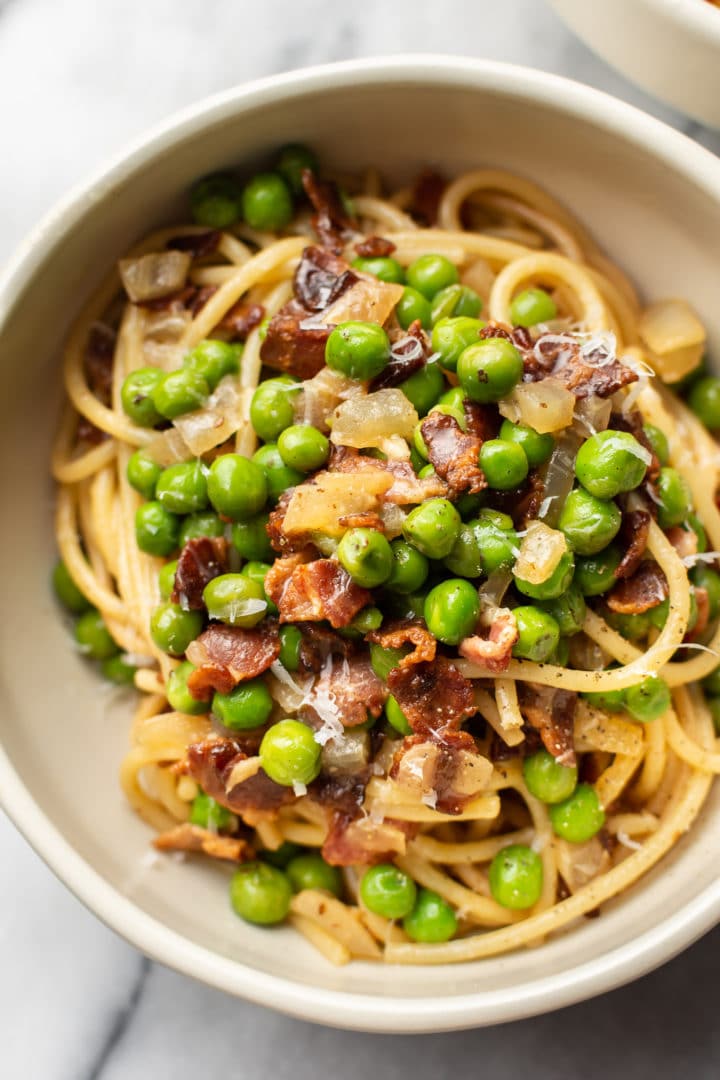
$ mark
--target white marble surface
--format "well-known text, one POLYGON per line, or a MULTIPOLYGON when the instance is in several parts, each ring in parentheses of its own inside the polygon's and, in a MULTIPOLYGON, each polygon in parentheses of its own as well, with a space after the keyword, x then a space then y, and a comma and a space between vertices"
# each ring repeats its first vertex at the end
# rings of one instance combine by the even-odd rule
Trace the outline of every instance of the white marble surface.
MULTIPOLYGON (((719 930, 658 972, 625 989, 565 1011, 506 1027, 457 1035, 408 1038, 349 1034, 316 1028, 237 1001, 152 964, 100 924, 53 877, 6 820, 0 817, 0 1072, 2 1080, 196 1080, 207 1077, 337 1077, 430 1078, 479 1075, 510 1080, 529 1067, 534 1078, 674 1077, 682 1073, 696 1080, 718 1076, 717 975, 720 947, 719 930)), ((541 0, 365 0, 359 5, 327 0, 0 0, 0 89, 3 159, 0 168, 0 262, 44 209, 107 154, 175 108, 233 83, 307 64, 372 54, 430 50, 483 56, 529 64, 575 77, 618 95, 679 126, 719 153, 720 138, 653 102, 605 66, 570 36, 541 0)))

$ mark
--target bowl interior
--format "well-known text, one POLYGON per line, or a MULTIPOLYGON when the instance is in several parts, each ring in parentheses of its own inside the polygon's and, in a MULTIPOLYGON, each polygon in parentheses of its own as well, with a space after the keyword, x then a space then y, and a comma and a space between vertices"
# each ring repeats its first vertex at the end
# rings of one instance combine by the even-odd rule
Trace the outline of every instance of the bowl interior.
MULTIPOLYGON (((530 175, 577 211, 609 253, 627 269, 647 296, 690 296, 717 343, 720 337, 715 261, 720 245, 720 186, 691 179, 681 143, 674 164, 607 126, 591 103, 583 116, 566 110, 560 82, 489 73, 454 61, 443 69, 394 69, 394 74, 317 76, 216 104, 202 122, 188 119, 172 137, 162 136, 151 153, 137 153, 86 193, 80 214, 68 210, 61 227, 52 223, 27 259, 32 270, 8 302, 1 342, 4 392, 0 399, 0 445, 6 488, 0 559, 5 616, 0 622, 0 735, 13 777, 7 803, 46 858, 101 915, 166 961, 203 975, 220 986, 321 1019, 369 1028, 437 1028, 518 1015, 590 992, 588 985, 570 988, 578 963, 591 964, 655 931, 712 885, 720 852, 720 792, 718 788, 692 834, 642 883, 605 911, 537 949, 460 967, 418 970, 357 964, 335 971, 292 931, 264 931, 244 925, 229 912, 223 868, 170 858, 148 865, 149 831, 126 806, 117 782, 118 764, 128 739, 131 701, 106 687, 77 656, 47 589, 53 553, 53 490, 46 465, 60 398, 60 345, 70 321, 103 273, 145 230, 181 216, 184 192, 193 178, 217 168, 245 163, 251 168, 276 146, 290 140, 307 140, 331 164, 354 170, 372 164, 398 182, 430 163, 449 175, 487 163, 530 175), (341 1012, 341 998, 314 1002, 310 988, 364 996, 353 1015, 341 1012), (19 781, 56 830, 22 812, 19 781), (533 1005, 531 988, 550 978, 565 991, 533 1005), (404 1013, 393 1012, 390 998, 416 999, 404 1013), (473 1012, 457 1018, 466 995, 473 995, 473 1012), (266 975, 290 981, 290 997, 266 975)), ((638 971, 664 957, 638 958, 638 971)))

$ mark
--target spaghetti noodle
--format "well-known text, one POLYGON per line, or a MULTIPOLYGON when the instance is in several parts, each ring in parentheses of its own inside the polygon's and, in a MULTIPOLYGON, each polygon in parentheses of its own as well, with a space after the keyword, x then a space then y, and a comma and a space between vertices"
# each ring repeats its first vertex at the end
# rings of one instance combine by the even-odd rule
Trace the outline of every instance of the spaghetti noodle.
POLYGON ((230 896, 237 913, 255 923, 289 922, 335 964, 358 958, 412 964, 466 961, 536 943, 634 885, 692 826, 720 764, 715 727, 720 696, 718 449, 709 429, 720 428, 720 389, 700 366, 705 331, 687 304, 671 300, 643 309, 632 285, 569 212, 531 181, 494 169, 476 170, 448 183, 431 174, 387 197, 375 172, 361 180, 319 181, 309 152, 290 147, 273 173, 256 176, 243 189, 228 175, 201 180, 191 195, 195 223, 157 231, 133 249, 85 308, 67 342, 63 369, 67 399, 51 463, 58 486, 56 591, 77 617, 75 639, 112 680, 133 683, 140 697, 119 779, 130 805, 160 834, 158 845, 236 862, 230 896))

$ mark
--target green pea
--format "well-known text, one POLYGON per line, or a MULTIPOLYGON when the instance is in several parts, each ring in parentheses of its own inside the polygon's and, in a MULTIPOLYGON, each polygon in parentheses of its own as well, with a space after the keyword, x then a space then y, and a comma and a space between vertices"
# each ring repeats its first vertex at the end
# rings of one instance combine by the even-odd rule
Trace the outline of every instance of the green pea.
POLYGON ((75 625, 74 635, 80 650, 84 655, 96 660, 103 660, 118 654, 119 648, 107 629, 100 613, 96 609, 91 609, 80 615, 75 625))
POLYGON ((538 600, 547 600, 559 597, 568 589, 573 579, 575 565, 573 556, 570 551, 565 551, 553 571, 544 581, 537 583, 530 582, 515 574, 514 579, 516 588, 525 595, 538 600))
POLYGON ((518 606, 513 613, 517 622, 518 639, 512 650, 513 657, 542 663, 548 661, 557 648, 560 638, 560 629, 555 619, 545 611, 532 606, 518 606))
POLYGON ((706 376, 697 380, 690 390, 688 397, 688 403, 691 409, 705 426, 712 431, 720 429, 720 378, 713 376, 706 376))
POLYGON ((572 795, 561 802, 551 806, 549 810, 550 821, 555 834, 571 843, 582 843, 588 841, 599 832, 605 821, 605 815, 594 787, 586 782, 577 785, 572 795))
POLYGON ((576 457, 575 472, 578 480, 587 491, 599 498, 610 499, 623 492, 633 490, 641 483, 647 470, 646 451, 630 433, 609 429, 590 436, 581 447, 576 457))
POLYGON ((384 329, 373 322, 347 321, 336 326, 330 334, 326 343, 325 358, 328 367, 356 380, 369 380, 380 374, 386 367, 390 357, 390 342, 384 329))
POLYGON ((250 408, 250 418, 254 429, 259 438, 266 442, 273 442, 279 437, 280 433, 294 423, 295 394, 303 389, 301 383, 292 376, 284 375, 260 383, 253 395, 250 408))
POLYGON ((190 369, 183 368, 166 375, 153 391, 153 401, 158 412, 167 419, 173 419, 201 408, 205 403, 210 393, 210 389, 205 379, 197 372, 190 369))
POLYGON ((75 614, 81 614, 91 607, 90 602, 74 582, 63 560, 57 560, 52 575, 52 585, 58 601, 69 611, 75 614))
POLYGON ((433 299, 440 290, 457 283, 459 279, 459 274, 456 266, 444 256, 437 254, 426 254, 420 256, 410 264, 407 270, 407 283, 414 288, 429 300, 433 299))
POLYGON ((259 560, 271 563, 275 556, 267 530, 269 519, 268 514, 260 514, 246 521, 235 523, 232 527, 232 544, 243 558, 250 560, 259 560))
POLYGON ((301 648, 303 640, 301 631, 295 626, 291 624, 287 624, 280 627, 279 633, 280 639, 280 648, 279 661, 287 671, 296 672, 300 666, 301 648))
POLYGON ((230 898, 232 907, 236 914, 248 922, 259 925, 272 925, 282 922, 289 912, 292 890, 288 877, 281 870, 262 862, 249 862, 239 867, 232 876, 230 886, 230 898))
POLYGON ((121 390, 121 404, 127 416, 137 425, 141 427, 153 427, 162 419, 154 401, 154 392, 163 380, 165 376, 162 370, 156 367, 144 367, 131 372, 124 380, 121 390))
POLYGON ((242 193, 242 215, 246 223, 252 228, 261 231, 280 231, 289 224, 293 215, 293 206, 291 193, 284 179, 276 173, 267 172, 257 174, 246 185, 242 193))
POLYGON ((561 636, 555 651, 550 658, 549 662, 555 666, 564 667, 568 667, 570 652, 570 643, 568 638, 561 636))
POLYGON ((158 585, 161 597, 165 600, 169 600, 174 590, 175 584, 175 577, 179 560, 173 560, 164 564, 160 570, 158 576, 158 585))
POLYGON ((718 666, 705 677, 702 680, 701 685, 706 692, 712 695, 720 695, 720 666, 718 666))
POLYGON ((531 427, 524 424, 516 424, 506 419, 502 423, 499 434, 500 439, 511 442, 516 442, 522 447, 530 467, 535 468, 543 464, 550 456, 556 444, 552 434, 540 434, 531 427))
POLYGON ((445 558, 451 551, 457 538, 461 523, 460 517, 452 504, 447 499, 435 498, 426 501, 412 510, 403 523, 403 532, 405 539, 428 558, 439 559, 445 558))
POLYGON ((201 715, 207 713, 208 709, 207 703, 196 699, 191 693, 187 685, 188 678, 196 668, 190 661, 183 661, 171 672, 167 682, 167 699, 173 710, 189 715, 201 715))
POLYGON ((582 693, 581 697, 585 699, 590 705, 611 712, 617 712, 624 711, 625 707, 625 690, 615 690, 609 691, 586 692, 582 693))
POLYGON ((260 560, 251 560, 246 563, 241 572, 243 576, 258 584, 262 590, 262 597, 267 605, 266 614, 271 615, 278 615, 278 607, 267 596, 265 589, 265 581, 267 574, 271 568, 271 564, 260 560))
POLYGON ((262 768, 271 779, 283 786, 292 786, 297 783, 306 785, 316 778, 321 768, 321 747, 315 740, 311 729, 299 721, 292 719, 283 719, 268 729, 263 737, 259 752, 262 768))
POLYGON ((145 553, 157 556, 166 557, 177 549, 180 529, 180 519, 174 514, 169 511, 158 501, 151 501, 145 503, 137 509, 135 516, 135 535, 138 548, 145 553))
POLYGON ((464 578, 475 579, 481 577, 483 570, 483 553, 476 523, 470 522, 461 524, 456 541, 448 556, 443 560, 445 565, 452 573, 464 578))
POLYGON ((481 510, 473 527, 481 553, 484 573, 488 576, 495 570, 512 566, 519 550, 520 540, 513 528, 512 519, 503 514, 497 514, 492 511, 481 510))
POLYGON ((186 516, 182 523, 179 536, 179 544, 181 548, 191 539, 206 537, 215 538, 224 536, 225 526, 219 515, 211 511, 203 511, 186 516))
POLYGON ((165 509, 176 514, 189 514, 206 508, 208 500, 207 493, 206 468, 200 460, 191 462, 174 464, 163 470, 157 483, 156 498, 165 509))
POLYGON ((287 466, 302 473, 312 472, 322 467, 327 461, 330 451, 330 443, 326 436, 316 428, 308 424, 290 425, 278 437, 277 446, 283 461, 287 466))
POLYGON ((379 608, 373 605, 368 605, 361 610, 344 629, 339 631, 341 634, 350 631, 352 636, 363 637, 364 635, 380 628, 383 621, 383 613, 379 608))
POLYGON ((217 385, 224 376, 238 373, 240 357, 242 353, 242 345, 232 344, 219 340, 207 339, 200 342, 183 360, 183 367, 196 372, 205 380, 211 390, 215 389, 217 385))
POLYGON ((156 486, 158 480, 163 471, 162 467, 155 463, 143 449, 138 449, 131 456, 128 461, 126 473, 128 481, 132 487, 148 500, 154 499, 156 486))
POLYGON ((263 861, 280 869, 284 869, 292 858, 303 852, 303 848, 299 845, 289 841, 284 841, 276 850, 264 849, 261 853, 261 857, 263 861))
POLYGON ((605 548, 615 537, 620 530, 622 519, 621 513, 617 506, 611 501, 600 499, 581 488, 576 488, 567 496, 558 521, 558 527, 564 534, 571 548, 580 555, 593 555, 605 548))
POLYGON ((389 695, 385 703, 385 715, 388 722, 400 735, 407 736, 413 733, 412 729, 407 718, 393 695, 389 695))
POLYGON ((424 943, 442 943, 453 937, 457 930, 458 924, 457 918, 451 906, 435 892, 425 888, 420 888, 414 908, 403 920, 403 929, 412 940, 424 943))
POLYGON ((241 682, 228 693, 216 692, 213 696, 211 710, 213 715, 227 728, 238 731, 255 729, 265 724, 269 718, 273 707, 273 700, 265 683, 259 677, 241 682))
POLYGON ((491 488, 498 490, 511 490, 520 486, 527 476, 529 466, 527 458, 521 446, 517 443, 500 439, 491 439, 485 441, 480 448, 479 463, 491 488))
POLYGON ((413 322, 419 320, 423 328, 427 330, 431 327, 431 307, 429 301, 417 290, 406 286, 402 296, 396 305, 395 312, 398 322, 403 329, 407 330, 413 322))
POLYGON ((603 611, 603 616, 608 624, 625 638, 631 641, 643 640, 647 636, 651 624, 647 613, 629 614, 617 613, 609 610, 603 611))
POLYGON ((467 286, 459 284, 453 284, 442 289, 433 297, 431 312, 433 325, 443 318, 464 317, 476 318, 482 309, 482 300, 475 290, 467 286))
POLYGON ((577 557, 574 581, 585 596, 595 596, 606 592, 614 585, 616 580, 615 573, 623 557, 622 553, 615 544, 610 544, 601 552, 595 555, 577 557))
POLYGON ((390 574, 385 583, 387 588, 401 594, 408 594, 418 591, 424 583, 428 575, 429 565, 427 558, 411 544, 397 537, 390 544, 392 556, 392 566, 390 574))
POLYGON ((525 910, 534 906, 540 898, 543 885, 543 866, 541 857, 529 847, 523 844, 513 844, 501 849, 492 860, 488 872, 488 879, 492 896, 497 903, 510 910, 525 910))
POLYGON ((666 712, 671 704, 671 696, 668 686, 662 678, 652 675, 644 679, 639 683, 626 689, 625 694, 625 707, 635 720, 642 722, 649 722, 658 718, 666 712))
POLYGON ((211 580, 203 589, 203 599, 211 619, 219 620, 229 625, 247 628, 254 626, 263 619, 267 612, 267 604, 262 586, 243 574, 233 573, 221 575, 211 580))
POLYGON ((710 619, 715 619, 720 612, 720 573, 703 564, 699 564, 694 569, 691 574, 694 585, 699 588, 705 588, 708 594, 709 610, 709 615, 710 619))
MULTIPOLYGON (((667 598, 647 611, 646 614, 650 624, 657 629, 661 630, 666 623, 669 612, 669 599, 667 598)), ((687 629, 689 633, 693 630, 698 618, 698 611, 697 600, 695 594, 695 589, 691 586, 690 595, 690 608, 687 629)))
POLYGON ((262 467, 266 478, 268 500, 273 504, 277 503, 282 494, 289 488, 297 486, 305 480, 305 474, 296 469, 289 467, 284 461, 276 443, 268 443, 256 450, 252 457, 252 462, 262 467))
POLYGON ((262 466, 238 454, 225 454, 215 459, 211 465, 207 479, 208 496, 213 506, 218 513, 234 521, 245 521, 252 518, 262 510, 268 498, 268 488, 265 470, 262 466))
POLYGON ((523 362, 520 353, 510 341, 502 338, 488 338, 466 348, 461 354, 457 362, 457 374, 461 385, 471 400, 482 403, 496 402, 506 396, 522 378, 523 370, 523 362))
POLYGON ((407 617, 423 618, 424 614, 424 605, 426 596, 426 592, 421 591, 419 592, 405 595, 402 599, 404 610, 401 614, 407 617))
POLYGON ((357 257, 351 264, 354 268, 364 273, 371 274, 383 282, 405 284, 405 271, 398 261, 390 257, 379 257, 357 257))
POLYGON ((393 553, 389 543, 382 533, 370 528, 354 528, 347 531, 341 540, 337 550, 338 561, 350 575, 355 583, 365 588, 374 588, 387 581, 394 567, 393 553))
POLYGON ((445 391, 438 400, 437 405, 442 405, 449 406, 454 410, 464 415, 465 403, 465 397, 464 392, 460 386, 453 386, 445 391))
POLYGON ((420 416, 424 417, 436 403, 445 385, 444 377, 437 363, 427 363, 418 371, 399 384, 399 388, 411 402, 420 416))
POLYGON ((566 766, 557 761, 555 757, 546 750, 541 750, 523 759, 523 773, 525 782, 531 795, 547 804, 555 804, 563 801, 571 796, 577 784, 578 772, 576 766, 566 766))
POLYGON ((448 645, 457 645, 474 631, 479 614, 479 603, 477 590, 463 578, 445 580, 433 588, 426 597, 424 608, 424 617, 429 631, 439 640, 448 645))
POLYGON ((134 685, 134 680, 137 667, 129 663, 119 655, 108 657, 101 661, 101 671, 104 677, 109 681, 119 686, 129 686, 134 685))
POLYGON ((306 889, 324 890, 340 898, 343 891, 343 883, 341 874, 338 868, 330 865, 318 854, 314 853, 299 854, 287 863, 286 872, 294 892, 299 892, 306 889))
POLYGON ((644 424, 643 431, 647 440, 658 459, 661 466, 666 466, 669 461, 669 445, 668 440, 664 432, 659 428, 651 424, 644 424))
POLYGON ((689 512, 686 519, 682 524, 683 528, 694 533, 697 541, 697 549, 698 553, 705 553, 707 550, 707 536, 702 523, 695 513, 689 512))
POLYGON ((383 681, 386 682, 390 671, 397 667, 402 659, 407 653, 407 648, 385 647, 373 642, 370 645, 370 655, 371 665, 375 674, 383 681))
POLYGON ((574 582, 567 590, 558 597, 540 602, 539 606, 556 620, 562 635, 567 636, 577 633, 582 629, 586 613, 586 605, 583 594, 574 582))
POLYGON ((302 175, 305 170, 316 173, 319 166, 316 154, 309 148, 302 144, 295 143, 284 146, 279 153, 276 167, 278 172, 283 178, 294 195, 299 196, 303 194, 304 189, 302 175))
POLYGON ((439 363, 447 370, 456 371, 459 357, 467 347, 478 343, 480 330, 484 327, 484 323, 477 319, 463 316, 449 318, 441 318, 434 324, 431 341, 433 352, 439 354, 439 363))
POLYGON ((511 302, 509 311, 512 324, 516 326, 529 327, 554 320, 557 316, 557 307, 551 296, 541 288, 529 288, 518 293, 511 302))
POLYGON ((190 823, 217 833, 232 833, 236 831, 238 824, 237 817, 213 798, 201 790, 193 800, 190 813, 190 823))
POLYGON ((686 481, 673 467, 662 467, 657 482, 657 487, 659 500, 658 507, 658 523, 662 529, 668 529, 679 524, 685 519, 691 508, 692 499, 689 487, 686 481))
POLYGON ((393 864, 386 863, 376 865, 365 871, 360 883, 360 897, 363 904, 369 911, 388 919, 401 919, 409 915, 414 908, 417 896, 416 886, 412 878, 393 864))
POLYGON ((223 229, 235 223, 240 215, 241 193, 240 186, 233 176, 226 173, 216 173, 201 179, 191 188, 190 199, 193 220, 198 224, 214 229, 223 229))
POLYGON ((167 602, 156 607, 151 616, 150 625, 151 638, 158 648, 174 656, 182 656, 190 644, 202 631, 203 621, 201 613, 196 611, 184 611, 178 604, 167 602))

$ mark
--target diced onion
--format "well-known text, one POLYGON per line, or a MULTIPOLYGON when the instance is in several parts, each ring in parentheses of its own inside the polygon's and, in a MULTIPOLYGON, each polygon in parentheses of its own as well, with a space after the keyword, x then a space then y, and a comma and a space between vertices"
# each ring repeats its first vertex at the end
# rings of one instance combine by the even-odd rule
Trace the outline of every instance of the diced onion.
POLYGON ((551 455, 544 478, 544 498, 539 511, 538 517, 550 526, 554 526, 558 520, 568 494, 573 487, 575 462, 578 450, 583 440, 581 434, 573 427, 562 435, 551 455))
POLYGON ((329 429, 328 419, 339 403, 349 397, 364 395, 365 391, 363 385, 327 367, 323 367, 317 375, 297 386, 291 392, 295 392, 295 419, 297 423, 309 424, 326 433, 329 429))
POLYGON ((176 428, 172 427, 157 435, 145 448, 147 455, 158 465, 165 467, 173 464, 185 462, 191 459, 194 455, 185 442, 180 432, 176 428))
POLYGON ((529 523, 514 569, 515 574, 523 580, 535 585, 540 584, 550 577, 567 551, 567 542, 563 533, 547 526, 544 522, 534 520, 529 523))
POLYGON ((322 314, 321 322, 327 325, 337 325, 346 321, 363 321, 384 324, 391 314, 395 306, 403 295, 404 287, 398 284, 383 282, 373 277, 363 277, 345 292, 322 314))
POLYGON ((393 476, 389 473, 379 469, 353 473, 327 473, 319 475, 313 483, 301 485, 295 488, 289 501, 284 521, 284 530, 287 535, 317 531, 339 536, 345 531, 339 519, 353 514, 377 511, 380 497, 392 486, 393 476))
POLYGON ((641 339, 648 349, 650 362, 661 378, 669 382, 677 381, 690 372, 700 361, 706 341, 706 331, 692 307, 684 299, 668 299, 654 303, 644 310, 640 318, 638 328, 641 339))
POLYGON ((331 440, 335 444, 358 448, 379 447, 384 441, 393 437, 399 437, 405 440, 411 439, 419 417, 412 404, 400 389, 384 389, 360 398, 354 398, 344 402, 337 407, 333 416, 331 440))
POLYGON ((500 414, 515 423, 522 423, 531 427, 541 434, 558 431, 569 426, 572 422, 576 403, 575 395, 558 380, 550 376, 538 382, 519 383, 508 396, 499 403, 500 414))
POLYGON ((172 250, 159 253, 151 253, 135 258, 123 259, 119 261, 118 268, 123 285, 130 300, 137 303, 162 298, 178 291, 184 287, 191 262, 191 255, 186 252, 172 250))
POLYGON ((342 736, 330 739, 322 748, 322 765, 325 770, 332 773, 355 773, 367 765, 370 755, 370 737, 368 731, 346 728, 342 736))
POLYGON ((203 407, 176 418, 173 424, 194 456, 200 456, 224 442, 238 431, 244 422, 243 413, 243 390, 238 387, 234 376, 228 375, 221 380, 203 407))

